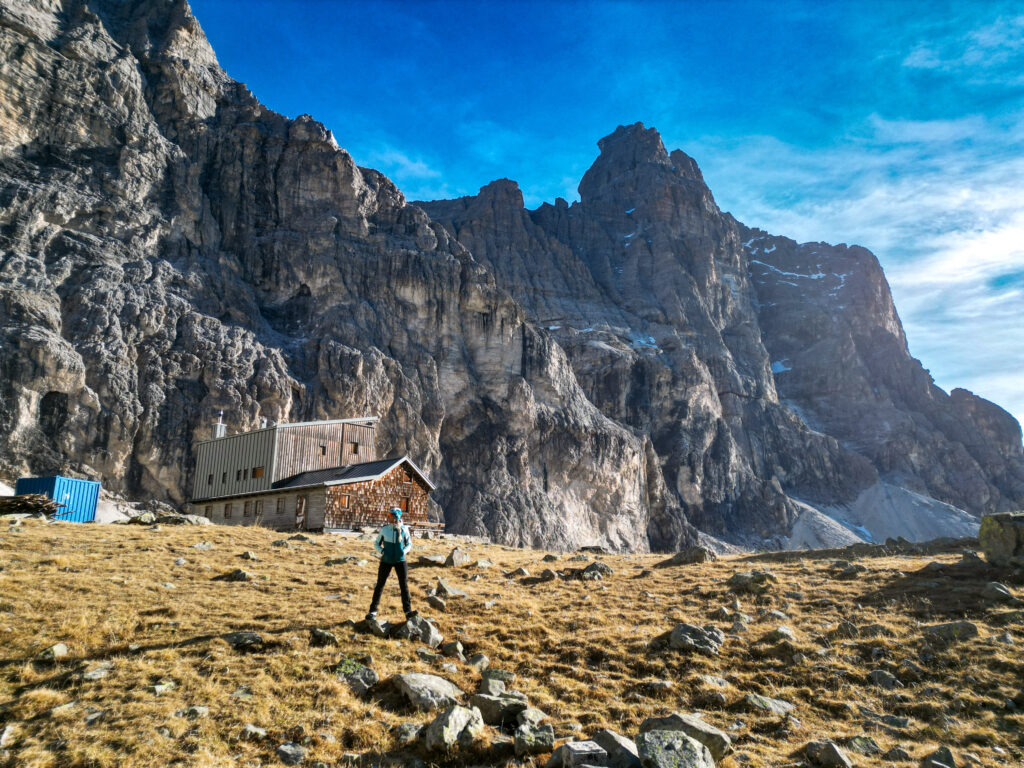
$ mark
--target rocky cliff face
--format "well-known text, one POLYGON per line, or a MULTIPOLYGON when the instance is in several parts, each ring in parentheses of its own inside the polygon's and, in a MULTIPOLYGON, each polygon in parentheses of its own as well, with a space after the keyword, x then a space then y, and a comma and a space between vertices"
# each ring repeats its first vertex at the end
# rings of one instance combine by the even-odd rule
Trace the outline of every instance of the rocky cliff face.
MULTIPOLYGON (((589 398, 609 416, 650 437, 665 479, 685 517, 702 529, 730 539, 730 531, 743 530, 748 539, 790 529, 798 517, 820 510, 854 519, 878 508, 879 491, 890 500, 889 513, 907 518, 896 531, 921 534, 970 533, 969 515, 950 516, 948 504, 976 515, 1021 504, 1024 493, 1024 465, 1019 426, 1005 411, 960 389, 947 397, 910 353, 880 265, 866 249, 804 244, 752 230, 719 211, 694 161, 679 150, 667 154, 656 131, 636 125, 620 128, 599 143, 600 155, 579 186, 581 201, 524 210, 517 187, 506 179, 490 184, 473 197, 419 204, 477 256, 540 324, 545 325, 565 349, 589 398), (923 504, 929 516, 946 521, 931 529, 908 516, 923 504)), ((854 532, 863 524, 847 520, 854 532)))
MULTIPOLYGON (((813 336, 771 291, 775 273, 792 267, 716 206, 692 158, 665 151, 656 133, 633 125, 602 141, 600 157, 581 182, 581 202, 525 211, 515 184, 495 181, 474 198, 411 206, 384 175, 358 166, 322 125, 305 116, 292 121, 270 111, 224 74, 186 3, 177 0, 0 2, 0 471, 7 475, 63 471, 101 478, 112 489, 184 502, 190 489, 191 444, 204 436, 219 410, 234 430, 280 421, 378 414, 380 454, 409 453, 440 485, 436 499, 450 529, 535 546, 568 547, 591 542, 641 550, 695 542, 700 530, 748 545, 786 535, 809 506, 852 504, 883 477, 977 512, 1024 500, 1020 428, 999 409, 964 392, 943 396, 908 356, 897 317, 856 305, 813 336), (866 409, 879 386, 888 398, 871 422, 832 413, 835 402, 866 409), (813 386, 830 359, 855 362, 840 385, 813 386)), ((864 299, 892 307, 876 261, 862 257, 864 299)), ((815 312, 836 313, 823 294, 812 302, 815 312)))

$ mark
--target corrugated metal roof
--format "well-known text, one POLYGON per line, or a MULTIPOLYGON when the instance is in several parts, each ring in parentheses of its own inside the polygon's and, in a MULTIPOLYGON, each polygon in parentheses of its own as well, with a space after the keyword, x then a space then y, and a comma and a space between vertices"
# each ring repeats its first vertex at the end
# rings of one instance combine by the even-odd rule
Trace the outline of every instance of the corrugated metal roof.
POLYGON ((417 466, 406 456, 396 458, 380 460, 328 469, 305 472, 280 480, 272 485, 272 490, 277 490, 320 485, 334 485, 368 481, 378 479, 402 463, 408 464, 414 473, 418 476, 434 491, 435 486, 417 466))

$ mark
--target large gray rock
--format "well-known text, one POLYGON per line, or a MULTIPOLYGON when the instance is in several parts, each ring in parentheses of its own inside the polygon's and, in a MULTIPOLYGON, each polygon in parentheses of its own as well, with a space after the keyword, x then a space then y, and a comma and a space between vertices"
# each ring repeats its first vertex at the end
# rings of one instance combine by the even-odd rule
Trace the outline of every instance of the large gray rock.
POLYGON ((687 714, 674 712, 667 716, 647 718, 641 723, 639 731, 643 733, 650 731, 679 731, 689 736, 707 747, 716 761, 720 760, 730 751, 732 743, 730 737, 723 731, 711 725, 695 714, 687 714))
POLYGON ((608 755, 607 764, 609 768, 640 768, 640 761, 636 744, 634 741, 614 731, 607 729, 602 729, 593 734, 592 739, 604 749, 608 755))
POLYGON ((550 752, 554 746, 554 730, 551 724, 540 724, 529 722, 519 724, 514 733, 513 749, 516 757, 550 752))
POLYGON ((344 658, 339 663, 335 669, 336 674, 347 683, 357 695, 363 695, 379 682, 379 674, 371 668, 352 659, 344 658))
POLYGON ((469 562, 469 557, 464 551, 457 547, 454 547, 445 560, 443 564, 447 567, 461 567, 465 565, 469 562))
POLYGON ((1002 566, 1017 565, 1024 565, 1024 512, 991 514, 982 518, 978 538, 987 560, 991 563, 1002 566))
POLYGON ((566 742, 557 748, 546 763, 545 768, 578 768, 585 765, 596 766, 603 766, 607 759, 607 754, 603 748, 594 741, 585 740, 566 742))
POLYGON ((470 705, 479 709, 485 723, 489 725, 501 726, 516 723, 518 715, 528 708, 528 702, 523 699, 506 695, 495 696, 479 693, 473 695, 470 699, 470 705))
POLYGON ((390 680, 395 689, 415 708, 425 711, 446 708, 459 703, 464 696, 463 691, 449 681, 436 675, 420 673, 404 673, 394 675, 390 680))
POLYGON ((443 641, 443 636, 434 624, 424 617, 416 615, 391 628, 388 633, 390 637, 421 642, 433 648, 440 646, 443 641))
POLYGON ((715 762, 707 747, 680 731, 663 731, 653 730, 639 734, 636 741, 642 768, 715 768, 715 762))
POLYGON ((745 707, 750 711, 768 713, 775 715, 784 715, 795 709, 795 705, 786 701, 765 696, 758 694, 746 694, 743 700, 745 707))
POLYGON ((484 729, 484 722, 478 710, 454 704, 449 706, 434 719, 425 729, 423 733, 424 744, 427 749, 433 751, 449 750, 456 746, 469 747, 481 736, 484 729))
POLYGON ((687 548, 676 553, 671 557, 665 560, 656 563, 655 567, 668 567, 684 565, 696 564, 713 561, 717 559, 717 555, 711 550, 705 547, 699 546, 687 548))
POLYGON ((922 631, 926 636, 944 642, 953 642, 966 640, 979 636, 978 626, 972 622, 964 621, 957 621, 923 627, 922 631))
POLYGON ((672 629, 668 638, 668 644, 670 648, 677 650, 691 651, 710 656, 717 655, 721 646, 724 642, 724 633, 714 627, 709 625, 702 628, 697 626, 683 623, 678 625, 672 629))
POLYGON ((805 747, 805 753, 814 766, 818 768, 853 768, 853 763, 841 748, 832 741, 812 742, 805 747))

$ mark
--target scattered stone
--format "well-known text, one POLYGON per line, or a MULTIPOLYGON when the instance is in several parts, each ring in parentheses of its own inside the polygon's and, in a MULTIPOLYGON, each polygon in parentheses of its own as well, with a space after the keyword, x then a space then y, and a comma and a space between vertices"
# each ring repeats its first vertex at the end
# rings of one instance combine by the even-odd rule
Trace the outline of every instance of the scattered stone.
POLYGON ((175 716, 191 719, 199 719, 208 717, 209 713, 209 708, 205 706, 191 706, 175 712, 175 716))
POLYGON ((527 723, 532 724, 538 724, 547 719, 546 713, 534 707, 528 707, 517 715, 516 722, 520 725, 527 723))
POLYGON ((64 643, 60 642, 46 648, 37 655, 38 660, 50 662, 55 661, 63 658, 67 656, 69 652, 68 646, 64 643))
POLYGON ((258 650, 262 649, 264 642, 262 636, 254 632, 234 632, 223 635, 223 639, 231 645, 235 650, 244 652, 258 650))
POLYGON ((449 681, 436 675, 417 673, 395 674, 391 679, 396 688, 412 706, 424 711, 445 708, 458 703, 464 695, 463 691, 449 681))
POLYGON ((780 642, 784 641, 795 642, 797 638, 793 630, 789 627, 785 625, 780 626, 766 634, 763 639, 765 642, 780 642))
POLYGON ((528 755, 547 753, 553 750, 554 744, 554 728, 549 724, 539 724, 528 722, 524 722, 517 727, 514 733, 513 749, 516 756, 520 757, 528 755))
POLYGON ((463 654, 464 649, 460 641, 450 641, 441 645, 440 648, 442 655, 451 658, 455 658, 461 661, 465 661, 464 652, 463 654))
POLYGON ((852 751, 865 756, 871 756, 881 754, 882 750, 875 740, 869 736, 865 735, 859 735, 846 740, 846 747, 852 751))
POLYGON ((84 718, 84 724, 88 727, 100 723, 105 720, 108 713, 108 710, 95 710, 88 713, 84 718))
POLYGON ((252 724, 244 725, 240 734, 239 738, 244 741, 260 742, 267 738, 267 731, 252 724))
POLYGON ((405 748, 410 746, 419 740, 424 730, 425 726, 415 723, 404 723, 399 725, 395 729, 395 737, 397 744, 400 748, 405 748))
POLYGON ((505 694, 506 690, 506 686, 504 682, 498 679, 485 677, 481 679, 478 689, 478 693, 489 696, 501 696, 505 694))
POLYGON ((410 618, 389 631, 389 635, 394 638, 404 639, 421 642, 432 648, 440 646, 443 641, 443 636, 437 628, 427 619, 418 615, 410 618))
POLYGON ((309 643, 311 647, 319 647, 338 646, 340 642, 336 635, 328 631, 313 627, 310 631, 310 638, 309 643))
POLYGON ((789 702, 764 696, 759 694, 746 694, 743 701, 748 710, 758 712, 767 712, 777 715, 784 715, 795 709, 795 705, 789 702))
POLYGON ((437 716, 424 730, 424 742, 427 749, 433 751, 448 750, 456 746, 468 747, 481 736, 484 729, 484 722, 479 711, 461 706, 453 703, 437 716))
POLYGON ((976 624, 968 621, 957 621, 937 625, 927 626, 922 629, 923 633, 935 639, 947 642, 951 642, 965 640, 979 636, 979 630, 976 624))
POLYGON ((707 747, 679 731, 661 731, 653 730, 639 734, 636 741, 639 758, 644 768, 715 768, 714 760, 707 747))
POLYGON ((372 635, 379 638, 383 638, 388 637, 391 629, 389 624, 380 621, 376 619, 363 619, 355 624, 354 628, 360 632, 372 635))
POLYGON ((426 600, 427 604, 433 608, 442 612, 446 612, 446 602, 441 598, 436 595, 429 595, 426 600))
POLYGON ((495 696, 477 693, 470 698, 470 705, 478 709, 483 717, 484 722, 490 725, 500 726, 515 723, 518 715, 527 708, 528 703, 522 699, 505 694, 495 696))
POLYGON ((528 570, 523 567, 520 567, 504 575, 511 578, 517 578, 521 577, 526 578, 530 575, 528 570))
POLYGON ((459 548, 455 546, 444 561, 443 565, 446 567, 461 567, 470 561, 468 554, 459 548))
POLYGON ((636 744, 633 740, 627 738, 614 731, 607 729, 603 729, 596 732, 593 736, 593 740, 605 750, 608 756, 608 768, 640 768, 641 764, 636 744))
POLYGON ((227 573, 214 577, 214 580, 217 580, 231 582, 245 582, 252 581, 254 577, 253 574, 242 569, 235 569, 227 573))
POLYGON ((174 565, 179 567, 183 566, 187 564, 187 560, 184 558, 178 557, 180 558, 175 559, 174 564, 174 565))
POLYGON ((257 555, 252 551, 246 551, 239 555, 241 559, 249 561, 258 561, 257 555))
POLYGON ((559 556, 549 553, 544 555, 542 559, 543 562, 555 562, 559 560, 559 556))
POLYGON ((593 741, 573 741, 564 743, 554 751, 544 768, 576 768, 586 765, 593 765, 597 766, 604 765, 607 760, 607 753, 600 745, 593 741))
POLYGON ((895 762, 909 762, 914 758, 904 749, 898 746, 894 746, 882 755, 883 759, 895 762))
POLYGON ((516 677, 515 673, 505 670, 493 668, 488 668, 482 673, 482 677, 486 679, 497 679, 507 685, 513 682, 516 677))
POLYGON ((176 685, 173 681, 167 680, 162 680, 149 686, 148 690, 155 695, 162 695, 176 689, 176 685))
POLYGON ((739 572, 734 574, 728 579, 727 584, 735 593, 747 593, 757 595, 766 592, 777 579, 771 572, 759 570, 745 572, 739 572))
POLYGON ((466 592, 452 585, 443 579, 439 577, 435 589, 437 595, 442 597, 457 598, 467 597, 466 592))
POLYGON ((701 681, 707 685, 715 687, 729 687, 730 685, 729 681, 719 676, 711 675, 701 675, 700 677, 701 681))
POLYGON ((442 567, 446 564, 446 559, 444 555, 422 555, 417 558, 416 565, 419 567, 442 567))
POLYGON ((113 667, 113 662, 107 661, 99 663, 93 667, 86 670, 82 673, 82 681, 95 682, 106 678, 113 667))
POLYGON ((920 768, 958 768, 958 765, 950 749, 945 746, 941 746, 934 752, 928 755, 921 761, 920 768))
POLYGON ((468 658, 468 665, 478 672, 482 672, 488 668, 490 661, 486 655, 482 653, 478 653, 468 658))
POLYGON ((0 731, 0 749, 4 749, 12 745, 16 742, 17 734, 15 727, 12 725, 5 725, 0 731))
POLYGON ((655 567, 667 567, 694 564, 715 561, 718 557, 713 551, 705 547, 696 546, 685 549, 676 553, 671 557, 665 560, 655 564, 655 567))
POLYGON ((863 573, 867 572, 868 568, 862 564, 858 563, 850 563, 837 574, 837 578, 844 579, 852 579, 863 573))
POLYGON ((550 569, 544 569, 538 578, 541 583, 544 583, 554 581, 558 579, 558 574, 554 570, 550 569))
POLYGON ((595 561, 583 569, 581 576, 582 580, 588 580, 599 579, 613 575, 613 569, 605 563, 600 561, 595 561))
POLYGON ((298 765, 305 761, 307 751, 305 747, 295 742, 285 742, 277 747, 276 754, 279 760, 286 765, 298 765))
POLYGON ((706 746, 716 761, 721 760, 731 749, 731 738, 723 731, 707 723, 695 714, 686 714, 674 712, 667 716, 648 718, 641 723, 639 732, 644 733, 650 731, 679 731, 706 746))
POLYGON ((875 669, 868 676, 872 682, 886 690, 893 690, 904 686, 892 673, 882 669, 875 669))
POLYGON ((191 545, 191 548, 202 551, 210 551, 213 549, 213 545, 209 542, 205 541, 191 545))
POLYGON ((379 682, 379 675, 372 668, 353 659, 343 658, 335 668, 338 678, 344 680, 357 695, 362 696, 373 686, 379 682))
POLYGON ((1020 602, 1006 586, 998 582, 990 582, 982 589, 982 596, 993 601, 1015 604, 1020 602))
POLYGON ((314 544, 317 543, 315 539, 305 534, 300 533, 289 537, 288 541, 296 541, 306 543, 310 543, 314 544))
POLYGON ((695 652, 710 656, 717 655, 721 646, 724 642, 725 637, 721 630, 709 625, 703 628, 683 623, 672 629, 668 638, 668 646, 673 649, 695 652))
POLYGON ((810 761, 819 768, 853 768, 853 763, 841 748, 830 740, 826 742, 810 742, 805 748, 805 753, 810 761))

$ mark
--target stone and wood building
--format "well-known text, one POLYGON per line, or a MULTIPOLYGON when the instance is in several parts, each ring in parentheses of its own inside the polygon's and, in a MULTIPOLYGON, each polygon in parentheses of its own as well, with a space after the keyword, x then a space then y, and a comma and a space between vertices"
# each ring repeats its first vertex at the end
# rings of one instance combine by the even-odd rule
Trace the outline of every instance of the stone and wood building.
POLYGON ((390 508, 403 508, 403 519, 413 528, 439 527, 428 519, 428 495, 435 487, 408 456, 377 459, 375 445, 376 417, 274 425, 244 433, 228 436, 222 423, 214 426, 214 438, 197 443, 195 475, 192 499, 193 512, 221 524, 238 525, 257 524, 281 530, 317 530, 382 525, 390 508))

